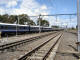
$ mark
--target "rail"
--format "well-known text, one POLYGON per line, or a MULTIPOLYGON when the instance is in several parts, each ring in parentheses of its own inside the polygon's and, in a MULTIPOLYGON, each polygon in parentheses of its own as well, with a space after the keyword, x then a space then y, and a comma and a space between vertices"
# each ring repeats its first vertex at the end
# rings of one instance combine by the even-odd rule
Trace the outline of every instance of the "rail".
POLYGON ((18 46, 22 44, 22 45, 28 42, 35 41, 43 37, 49 36, 50 35, 54 33, 56 33, 57 32, 53 32, 53 33, 51 33, 44 35, 34 37, 27 39, 15 42, 3 45, 0 46, 0 51, 2 51, 2 52, 7 49, 8 50, 11 48, 18 46))
MULTIPOLYGON (((26 60, 28 57, 29 56, 36 51, 38 51, 38 49, 39 49, 45 45, 54 38, 58 36, 60 34, 57 34, 57 35, 51 38, 47 41, 45 42, 41 45, 37 47, 23 56, 17 60, 26 60)), ((58 41, 62 35, 57 39, 58 40, 54 43, 56 44, 53 44, 53 45, 45 55, 42 60, 45 60, 48 55, 48 54, 57 43, 58 41)))

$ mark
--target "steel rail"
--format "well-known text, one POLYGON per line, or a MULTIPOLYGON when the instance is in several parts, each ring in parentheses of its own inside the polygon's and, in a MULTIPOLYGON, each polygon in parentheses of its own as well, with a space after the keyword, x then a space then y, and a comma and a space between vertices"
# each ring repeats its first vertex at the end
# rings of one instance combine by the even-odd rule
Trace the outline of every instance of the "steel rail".
MULTIPOLYGON (((45 42, 41 45, 37 47, 23 56, 17 60, 26 60, 28 57, 29 56, 36 51, 46 44, 54 38, 60 34, 57 34, 57 35, 51 38, 47 41, 45 42)), ((53 46, 51 47, 47 54, 51 51, 52 47, 54 47, 54 46, 58 41, 61 36, 60 36, 53 46)), ((43 59, 44 60, 46 60, 44 59, 48 56, 46 54, 43 59)))
POLYGON ((56 43, 52 45, 54 46, 52 46, 44 57, 43 60, 47 60, 45 59, 47 58, 54 47, 58 42, 62 35, 56 40, 58 41, 54 42, 56 43))
POLYGON ((34 37, 27 39, 15 42, 3 45, 0 46, 0 51, 4 51, 4 50, 12 48, 20 45, 25 43, 35 41, 43 37, 49 36, 50 35, 54 33, 56 33, 57 32, 53 32, 53 33, 51 33, 44 35, 34 37))

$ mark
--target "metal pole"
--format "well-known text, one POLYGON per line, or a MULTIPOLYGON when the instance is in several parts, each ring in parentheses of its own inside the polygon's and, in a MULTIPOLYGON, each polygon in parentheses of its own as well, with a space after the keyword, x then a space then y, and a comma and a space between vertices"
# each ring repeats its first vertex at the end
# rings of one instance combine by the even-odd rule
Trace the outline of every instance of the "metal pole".
POLYGON ((6 34, 7 36, 7 42, 8 40, 8 34, 6 34))
POLYGON ((39 15, 39 34, 41 31, 41 27, 40 29, 41 23, 40 19, 41 15, 39 15))
POLYGON ((16 24, 16 37, 17 35, 17 22, 16 24))
POLYGON ((80 53, 80 7, 79 6, 80 0, 77 0, 77 17, 78 29, 78 40, 77 45, 78 43, 78 50, 80 53))
POLYGON ((71 14, 70 17, 70 25, 72 28, 71 23, 71 14))
POLYGON ((57 14, 56 17, 56 25, 58 26, 57 22, 58 18, 57 20, 57 14))
POLYGON ((19 20, 20 20, 18 15, 18 26, 19 24, 19 20))
POLYGON ((18 18, 17 16, 18 20, 16 24, 16 37, 18 35, 18 31, 19 19, 19 15, 18 18))

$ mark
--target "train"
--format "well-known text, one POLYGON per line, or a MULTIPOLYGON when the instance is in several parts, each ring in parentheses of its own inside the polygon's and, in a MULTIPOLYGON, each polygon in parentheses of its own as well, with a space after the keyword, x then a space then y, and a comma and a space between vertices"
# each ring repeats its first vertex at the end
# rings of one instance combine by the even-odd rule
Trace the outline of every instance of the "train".
POLYGON ((43 32, 52 31, 53 29, 49 27, 46 27, 40 26, 40 29, 39 28, 39 26, 34 26, 26 25, 14 24, 4 23, 0 23, 0 31, 2 36, 7 34, 10 35, 8 34, 13 34, 18 33, 19 34, 24 33, 28 33, 39 32, 39 29, 42 33, 43 32))
MULTIPOLYGON (((46 32, 56 30, 54 29, 50 27, 46 27, 40 26, 41 27, 37 26, 33 26, 27 25, 13 24, 5 23, 0 23, 0 31, 2 36, 7 35, 19 33, 18 34, 24 33, 28 33, 39 32, 39 31, 42 32, 46 32)), ((58 30, 57 28, 56 31, 57 30, 58 30)), ((61 29, 59 29, 59 30, 60 30, 61 29)))

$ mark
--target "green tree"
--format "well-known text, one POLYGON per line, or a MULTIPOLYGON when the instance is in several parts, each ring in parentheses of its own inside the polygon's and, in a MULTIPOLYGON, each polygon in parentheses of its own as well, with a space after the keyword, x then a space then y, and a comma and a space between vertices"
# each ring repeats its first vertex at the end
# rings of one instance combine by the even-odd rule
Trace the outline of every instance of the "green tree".
POLYGON ((28 25, 36 25, 34 21, 33 23, 33 20, 30 20, 28 23, 28 25))
POLYGON ((59 28, 59 26, 50 26, 53 28, 59 28))
POLYGON ((3 18, 1 14, 0 16, 0 22, 4 21, 3 20, 3 18))
POLYGON ((0 15, 0 22, 7 23, 14 23, 17 19, 16 20, 17 16, 15 15, 10 15, 6 14, 4 15, 0 15))
POLYGON ((25 14, 20 15, 18 16, 19 18, 19 24, 25 24, 26 21, 27 23, 27 25, 35 25, 35 21, 34 23, 33 20, 31 20, 29 16, 25 14))
POLYGON ((17 20, 17 15, 10 15, 9 18, 9 22, 12 23, 16 22, 17 20))
POLYGON ((4 15, 0 15, 0 22, 8 23, 9 21, 8 22, 9 18, 8 20, 9 16, 10 15, 6 14, 4 15))
POLYGON ((6 14, 4 15, 0 15, 0 22, 7 23, 16 23, 14 22, 21 24, 25 24, 26 21, 27 23, 27 25, 36 25, 34 21, 33 23, 33 19, 32 21, 29 16, 27 14, 17 15, 10 15, 6 14), (19 17, 19 21, 18 19, 19 17))
POLYGON ((40 21, 40 26, 43 26, 48 27, 49 26, 49 22, 46 20, 38 19, 37 24, 38 26, 40 21))

